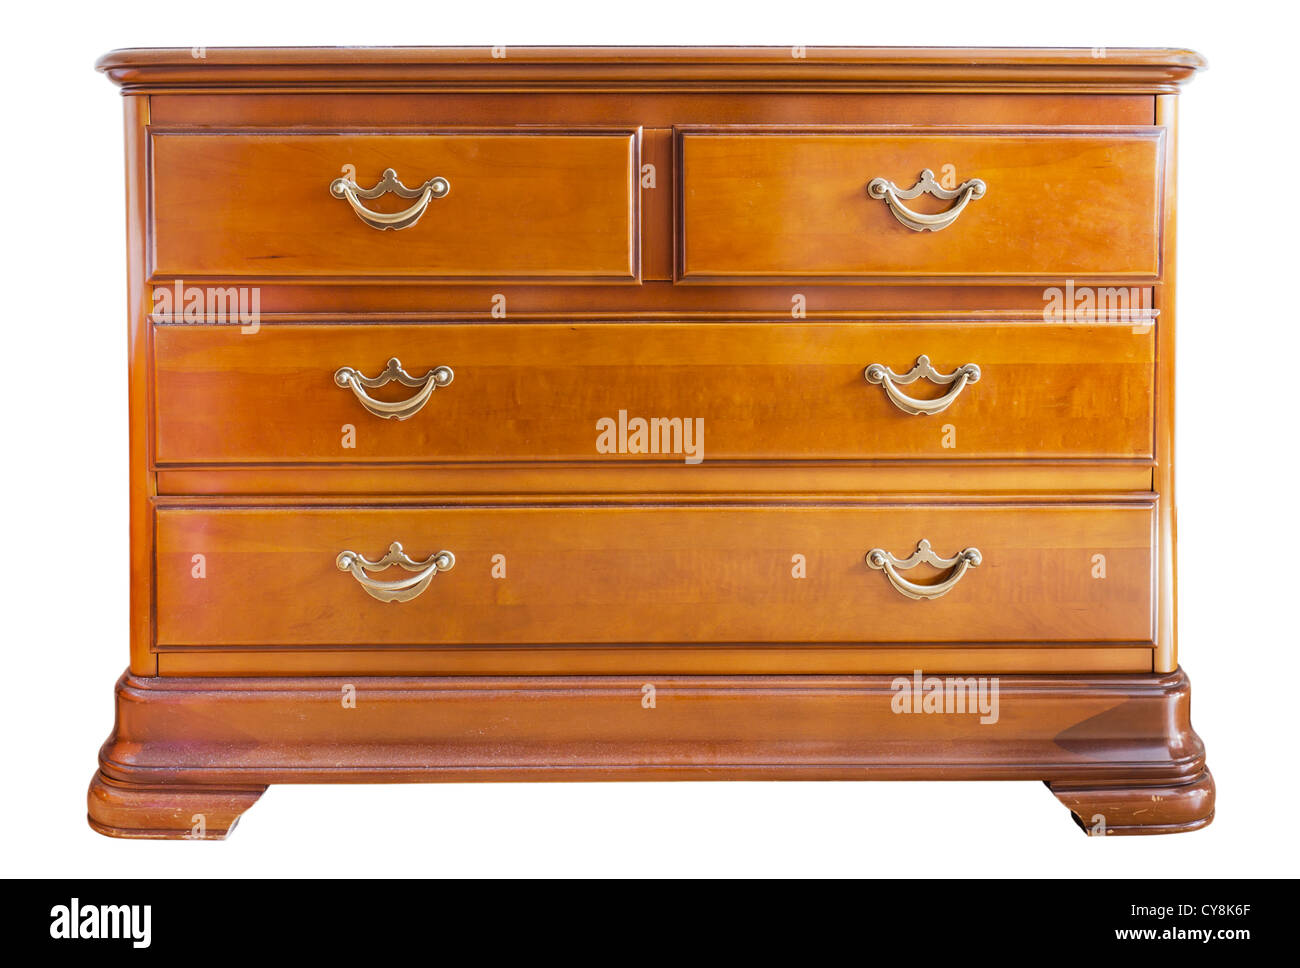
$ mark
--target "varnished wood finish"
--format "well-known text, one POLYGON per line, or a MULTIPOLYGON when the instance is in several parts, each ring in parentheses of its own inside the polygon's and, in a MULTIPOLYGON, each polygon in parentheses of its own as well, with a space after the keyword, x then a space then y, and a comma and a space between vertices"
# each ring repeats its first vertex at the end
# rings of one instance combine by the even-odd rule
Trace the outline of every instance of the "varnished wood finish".
POLYGON ((957 645, 772 643, 720 645, 694 642, 661 645, 623 644, 616 646, 492 646, 392 647, 370 646, 363 649, 316 646, 305 649, 278 647, 163 646, 156 655, 160 676, 421 676, 437 670, 439 674, 472 676, 625 675, 830 675, 909 674, 918 667, 933 675, 968 674, 992 675, 1013 674, 1147 673, 1153 670, 1150 643, 1023 642, 994 645, 963 643, 957 645))
MULTIPOLYGON (((678 284, 662 280, 638 285, 517 283, 488 285, 395 278, 383 280, 335 279, 288 280, 265 277, 190 280, 197 287, 256 286, 261 299, 261 319, 264 324, 318 322, 380 322, 625 321, 632 319, 666 321, 793 321, 796 295, 807 319, 855 321, 914 319, 948 320, 1013 319, 1037 322, 1044 321, 1044 287, 1019 285, 933 287, 920 284, 842 286, 803 281, 798 285, 678 284), (492 315, 499 296, 506 297, 506 316, 492 315)), ((1108 284, 1122 287, 1129 305, 1150 306, 1153 286, 1130 286, 1131 280, 1108 280, 1108 284)), ((159 312, 156 317, 161 324, 180 322, 191 325, 206 321, 201 314, 187 321, 159 312)), ((666 246, 657 255, 646 253, 659 266, 671 263, 672 253, 666 246)), ((174 279, 151 284, 150 297, 161 287, 174 288, 174 279)), ((1150 322, 1153 312, 1139 312, 1139 322, 1150 322)))
MULTIPOLYGON (((673 278, 673 258, 674 219, 672 174, 673 168, 674 134, 672 127, 644 128, 641 134, 638 180, 640 204, 641 246, 641 277, 644 282, 671 282, 673 278)), ((565 304, 565 310, 572 309, 572 304, 565 304)))
MULTIPOLYGON (((1157 327, 1158 355, 1156 399, 1157 411, 1155 425, 1157 462, 1154 472, 1153 487, 1162 497, 1158 535, 1158 582, 1162 591, 1157 604, 1157 640, 1155 667, 1158 672, 1171 671, 1178 666, 1176 597, 1177 583, 1177 557, 1176 552, 1177 508, 1175 500, 1174 457, 1175 431, 1175 368, 1176 190, 1176 139, 1171 138, 1163 185, 1165 222, 1163 230, 1166 266, 1165 280, 1155 290, 1154 299, 1164 317, 1157 327)), ((1159 96, 1156 100, 1156 120, 1174 134, 1177 129, 1177 99, 1159 96)))
POLYGON ((673 779, 1045 779, 1072 809, 1111 808, 1113 825, 1126 833, 1192 829, 1210 821, 1214 800, 1201 742, 1190 726, 1188 679, 1180 672, 1162 676, 1003 677, 1000 682, 998 721, 980 723, 980 715, 899 715, 893 709, 896 677, 720 677, 372 678, 359 683, 333 678, 123 679, 118 686, 118 727, 100 752, 102 775, 121 785, 146 784, 151 789, 134 817, 121 796, 107 823, 91 790, 92 822, 102 831, 153 829, 156 836, 177 836, 172 817, 156 818, 162 783, 173 789, 174 813, 196 811, 206 790, 220 816, 231 812, 228 786, 285 782, 382 782, 673 779), (348 708, 340 700, 348 684, 356 687, 356 705, 348 708), (654 707, 643 705, 647 684, 654 687, 654 707))
POLYGON ((894 501, 962 495, 964 500, 994 502, 1054 499, 1066 493, 1091 499, 1150 500, 1152 461, 1042 461, 1035 464, 944 458, 931 460, 863 462, 859 461, 707 462, 697 465, 663 461, 510 462, 353 465, 198 465, 158 471, 158 507, 208 504, 215 497, 228 503, 329 504, 344 499, 373 504, 397 504, 420 500, 450 506, 466 504, 661 503, 699 503, 708 501, 814 503, 830 500, 894 501))
MULTIPOLYGON (((1154 335, 1150 327, 1023 324, 931 324, 909 321, 894 324, 702 324, 269 326, 250 336, 237 327, 164 326, 156 329, 158 463, 515 460, 683 460, 684 445, 622 454, 597 453, 598 421, 655 417, 703 421, 701 460, 794 459, 1150 458, 1154 335), (452 367, 456 378, 416 415, 401 422, 374 417, 332 379, 342 364, 376 375, 391 356, 421 376, 439 364, 452 367), (982 372, 940 416, 905 414, 862 375, 867 364, 880 363, 905 374, 923 353, 944 373, 974 361, 982 372), (342 425, 357 427, 352 447, 343 449, 342 425)), ((905 389, 911 396, 933 398, 949 388, 920 382, 905 389)), ((416 391, 392 386, 371 395, 404 400, 416 391)))
POLYGON ((979 723, 979 715, 904 715, 893 711, 897 677, 686 677, 649 680, 634 677, 378 678, 358 684, 354 709, 340 702, 346 680, 325 678, 123 678, 118 684, 118 723, 100 755, 104 775, 123 782, 229 784, 235 771, 244 775, 243 786, 286 781, 372 782, 393 777, 467 779, 476 770, 493 779, 564 778, 581 779, 615 778, 623 770, 670 780, 673 767, 749 777, 784 774, 789 778, 863 778, 867 772, 899 778, 1028 779, 1100 783, 1114 774, 1119 752, 1129 781, 1168 782, 1198 778, 1204 768, 1203 746, 1191 727, 1188 679, 1181 672, 1160 676, 1005 677, 1000 681, 998 722, 979 723), (642 704, 646 682, 655 686, 655 707, 642 704), (159 742, 181 734, 188 743, 168 750, 159 742))
MULTIPOLYGON (((1071 504, 1010 507, 906 506, 863 508, 622 508, 163 510, 158 521, 158 644, 165 646, 373 645, 670 642, 878 642, 1151 641, 1152 508, 1071 504), (420 597, 408 603, 376 602, 334 564, 337 554, 348 549, 377 560, 394 540, 418 561, 446 548, 456 556, 456 568, 438 576, 420 597), (976 546, 985 560, 943 598, 919 603, 905 598, 863 560, 877 546, 906 558, 923 538, 945 557, 976 546), (206 578, 192 577, 195 554, 205 556, 206 578), (494 556, 503 556, 505 578, 493 577, 494 556), (1096 555, 1105 557, 1105 579, 1094 577, 1096 555)), ((907 577, 934 582, 943 573, 923 565, 907 577)))
POLYGON ((1199 54, 1185 49, 1104 48, 774 47, 511 47, 416 47, 360 48, 333 47, 205 49, 198 59, 192 49, 117 50, 102 56, 96 66, 129 92, 220 89, 228 85, 255 85, 285 89, 383 89, 420 87, 520 90, 537 89, 624 91, 629 88, 659 90, 691 85, 714 90, 829 89, 870 90, 928 87, 937 89, 1084 90, 1171 92, 1206 63, 1199 54))
MULTIPOLYGON (((637 278, 639 250, 637 224, 638 132, 451 132, 436 130, 410 134, 170 133, 151 132, 153 210, 153 270, 155 278, 241 276, 495 278, 586 278, 631 282, 637 278), (452 185, 447 195, 431 202, 419 223, 400 231, 378 231, 362 223, 346 202, 329 193, 329 184, 344 173, 352 165, 354 181, 366 189, 376 184, 388 167, 411 189, 438 175, 452 185)), ((363 202, 372 211, 396 211, 408 208, 412 201, 389 196, 363 202)))
MULTIPOLYGON (((89 800, 93 828, 124 837, 224 836, 270 782, 645 778, 952 778, 1045 780, 1086 829, 1125 834, 1195 830, 1213 817, 1213 786, 1188 715, 1188 683, 1177 666, 1173 481, 1175 92, 1204 61, 1178 49, 512 48, 114 51, 99 65, 126 93, 131 547, 131 661, 89 800), (408 185, 442 174, 453 186, 410 230, 375 232, 327 190, 349 164, 364 187, 392 166, 408 185), (395 355, 415 373, 447 364, 457 377, 405 423, 376 419, 331 378, 341 365, 375 375, 395 355), (925 167, 947 182, 981 177, 990 189, 941 232, 910 232, 865 187, 877 175, 908 188, 925 167), (377 558, 396 539, 418 558, 446 547, 458 562, 409 603, 378 603, 334 563, 343 548, 377 558), (943 599, 905 600, 862 557, 875 546, 905 557, 925 537, 945 556, 975 545, 984 557, 943 599), (977 362, 982 376, 939 416, 906 416, 861 376, 870 362, 904 373, 924 353, 941 372, 977 362), (998 677, 1002 717, 894 714, 894 676, 998 677), (703 419, 703 464, 676 454, 596 451, 597 419, 628 417, 703 419), (203 311, 155 313, 157 293, 180 284, 257 293, 261 318, 247 334, 203 311), (1052 289, 1124 290, 1116 317, 1066 320, 1046 312, 1052 289)), ((923 381, 905 389, 918 398, 943 392, 923 381)), ((949 204, 923 196, 912 206, 931 213, 949 204)))
POLYGON ((126 198, 128 360, 130 581, 130 673, 149 677, 157 674, 157 662, 153 650, 154 499, 157 493, 157 478, 154 469, 154 417, 153 341, 155 330, 149 318, 153 305, 145 280, 147 272, 144 254, 148 246, 147 129, 150 102, 143 98, 126 98, 125 106, 126 198))
POLYGON ((91 827, 100 833, 114 837, 130 839, 177 839, 216 840, 225 839, 234 828, 240 816, 259 799, 266 787, 242 785, 225 788, 207 785, 191 787, 171 783, 123 782, 97 771, 88 792, 88 816, 91 827))
POLYGON ((206 90, 201 94, 157 94, 149 97, 153 121, 169 127, 222 128, 249 125, 310 130, 316 127, 375 127, 394 128, 465 125, 467 118, 481 125, 509 125, 526 116, 533 123, 562 126, 627 124, 631 119, 649 128, 671 129, 673 125, 778 123, 863 125, 867 124, 1096 125, 1151 125, 1151 95, 1111 93, 1045 94, 1028 88, 997 95, 967 88, 944 93, 880 92, 866 98, 851 92, 827 92, 805 87, 790 92, 754 87, 743 98, 704 87, 653 91, 629 87, 610 97, 610 92, 517 90, 501 94, 454 88, 421 93, 389 88, 381 99, 364 93, 249 89, 233 93, 206 90))
MULTIPOLYGON (((684 278, 927 277, 946 279, 1004 277, 1130 277, 1145 281, 1158 275, 1161 129, 1135 129, 1122 133, 1063 131, 973 132, 969 129, 886 131, 759 131, 686 129, 680 135, 682 196, 681 273, 684 278), (969 203, 954 223, 938 232, 918 232, 901 225, 883 201, 867 196, 867 185, 878 176, 910 189, 924 168, 939 176, 950 165, 948 189, 976 177, 988 185, 986 195, 969 203)), ((916 211, 941 212, 954 203, 921 198, 907 204, 916 211)))
POLYGON ((1103 783, 1092 782, 1048 781, 1049 789, 1069 810, 1080 827, 1093 836, 1176 833, 1196 830, 1208 825, 1214 817, 1215 791, 1213 778, 1207 769, 1182 781, 1150 784, 1118 781, 1114 777, 1103 783))

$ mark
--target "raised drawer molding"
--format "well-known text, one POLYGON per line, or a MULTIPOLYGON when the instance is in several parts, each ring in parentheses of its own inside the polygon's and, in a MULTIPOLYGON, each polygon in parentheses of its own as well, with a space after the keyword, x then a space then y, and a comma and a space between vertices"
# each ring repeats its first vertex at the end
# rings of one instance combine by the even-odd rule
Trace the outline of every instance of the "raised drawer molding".
POLYGON ((149 50, 113 51, 97 64, 125 95, 130 384, 131 655, 88 799, 91 826, 118 838, 224 838, 270 783, 600 779, 1015 779, 1044 781, 1088 834, 1189 832, 1211 822, 1215 798, 1176 646, 1173 442, 1176 97, 1203 59, 1185 50, 834 48, 531 48, 484 47, 149 50))

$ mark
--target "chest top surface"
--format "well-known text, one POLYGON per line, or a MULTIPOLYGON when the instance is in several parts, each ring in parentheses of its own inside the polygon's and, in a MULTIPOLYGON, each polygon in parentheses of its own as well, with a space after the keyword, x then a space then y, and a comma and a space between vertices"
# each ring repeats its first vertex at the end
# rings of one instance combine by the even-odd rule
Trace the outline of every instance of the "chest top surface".
POLYGON ((1206 66, 1205 58, 1191 50, 1163 48, 727 47, 344 47, 127 49, 109 52, 95 65, 123 88, 136 91, 241 86, 340 88, 471 84, 477 86, 508 85, 515 88, 636 89, 659 86, 760 88, 774 84, 811 85, 868 89, 970 88, 995 90, 1034 87, 1069 89, 1106 87, 1136 92, 1168 92, 1206 66))

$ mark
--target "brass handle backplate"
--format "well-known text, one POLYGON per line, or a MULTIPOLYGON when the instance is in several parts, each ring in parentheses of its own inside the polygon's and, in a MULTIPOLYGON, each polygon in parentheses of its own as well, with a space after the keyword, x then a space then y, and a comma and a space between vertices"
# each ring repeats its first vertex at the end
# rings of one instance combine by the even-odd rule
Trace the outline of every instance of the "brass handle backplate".
POLYGON ((943 374, 934 369, 928 356, 920 355, 913 368, 905 374, 898 374, 881 364, 874 363, 865 368, 864 375, 867 382, 882 386, 891 402, 899 409, 908 414, 919 415, 937 414, 947 409, 956 399, 967 385, 977 382, 981 376, 980 367, 974 363, 966 363, 949 374, 943 374), (931 400, 912 398, 901 392, 897 387, 908 385, 922 378, 939 385, 951 385, 951 389, 941 397, 931 400))
POLYGON ((427 209, 432 199, 445 197, 451 189, 448 180, 440 176, 431 178, 416 188, 407 188, 399 179, 394 169, 389 168, 384 171, 380 181, 371 189, 362 189, 349 178, 336 178, 329 186, 330 193, 337 198, 346 199, 356 214, 364 223, 377 230, 401 230, 415 225, 427 209), (390 192, 406 199, 418 199, 415 204, 400 212, 390 213, 376 212, 365 207, 359 199, 373 199, 390 192))
POLYGON ((401 543, 393 542, 384 556, 375 562, 353 551, 345 550, 336 557, 336 565, 342 571, 349 572, 371 597, 383 602, 406 602, 420 595, 429 585, 436 574, 451 570, 455 564, 455 556, 449 551, 439 551, 420 563, 405 554, 401 543), (395 565, 413 573, 410 577, 394 581, 380 581, 370 577, 369 572, 385 570, 395 565))
POLYGON ((923 539, 918 544, 915 552, 906 559, 899 559, 879 547, 866 553, 866 563, 873 569, 883 571, 891 585, 901 594, 913 600, 932 600, 943 596, 955 586, 970 568, 978 566, 982 560, 981 552, 975 547, 966 548, 951 558, 943 558, 934 553, 929 542, 923 539), (897 573, 923 563, 938 568, 952 568, 951 572, 947 578, 933 585, 922 585, 908 581, 897 573))
POLYGON ((884 200, 898 221, 913 231, 939 231, 951 225, 971 201, 983 197, 988 189, 985 182, 977 178, 969 180, 954 189, 945 189, 935 181, 933 171, 924 168, 917 183, 910 189, 900 189, 891 181, 878 177, 871 180, 866 189, 870 197, 884 200), (955 204, 944 213, 926 214, 913 211, 903 204, 903 200, 914 199, 923 193, 945 200, 956 200, 955 204))
POLYGON ((334 380, 338 386, 352 390, 357 399, 368 412, 385 419, 405 420, 417 413, 425 404, 436 388, 446 387, 454 380, 454 373, 449 366, 437 366, 422 377, 414 377, 403 369, 399 359, 391 358, 382 372, 376 378, 368 378, 352 367, 343 366, 334 373, 334 380), (395 381, 420 391, 406 400, 392 402, 375 399, 366 392, 366 388, 375 389, 395 381))

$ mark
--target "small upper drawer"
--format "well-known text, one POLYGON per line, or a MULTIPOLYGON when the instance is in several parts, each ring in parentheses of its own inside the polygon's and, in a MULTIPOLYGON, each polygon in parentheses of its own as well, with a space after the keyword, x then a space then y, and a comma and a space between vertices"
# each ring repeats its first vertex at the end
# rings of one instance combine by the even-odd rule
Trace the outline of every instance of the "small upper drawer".
POLYGON ((937 130, 915 133, 826 130, 777 131, 713 128, 681 131, 680 277, 691 279, 764 278, 935 278, 944 279, 1121 277, 1151 279, 1158 275, 1164 129, 999 131, 937 130))
POLYGON ((436 279, 572 279, 634 283, 638 277, 637 199, 638 135, 633 129, 554 133, 437 132, 416 134, 152 132, 151 145, 154 274, 160 276, 345 277, 410 277, 436 279), (402 190, 373 191, 396 186, 384 175, 391 168, 402 190))

